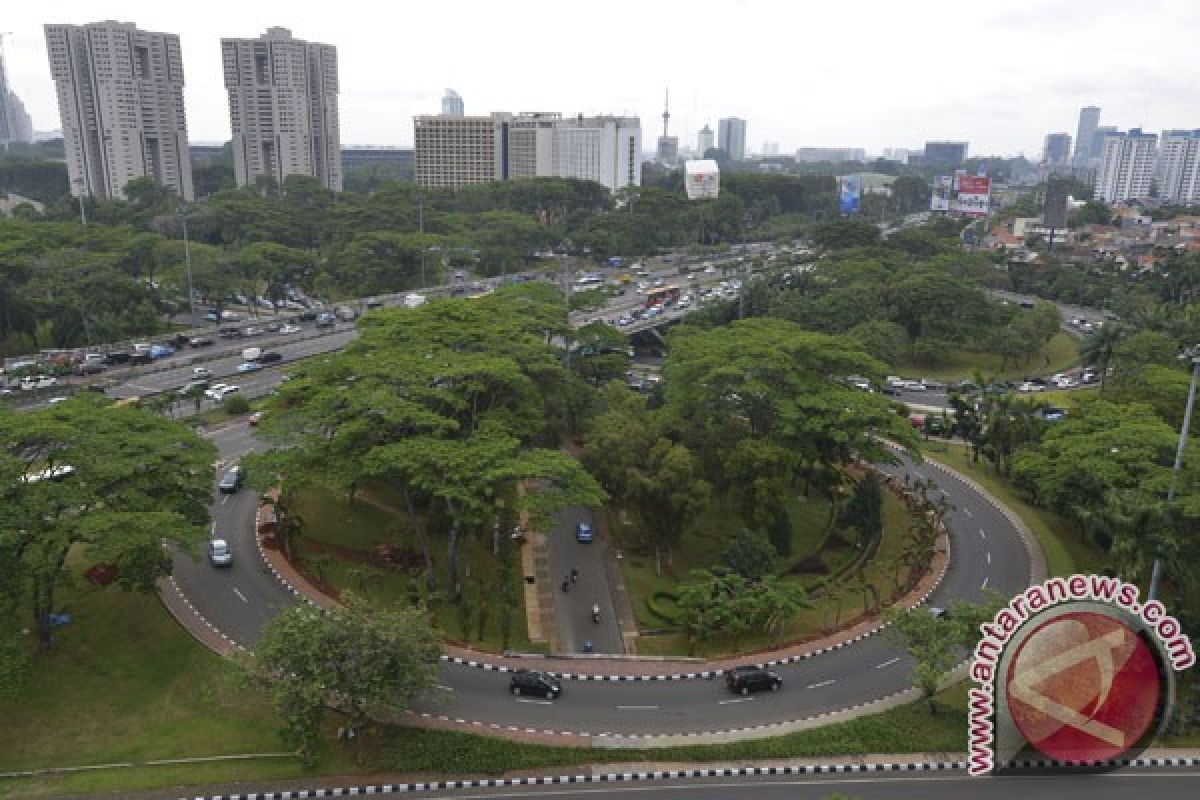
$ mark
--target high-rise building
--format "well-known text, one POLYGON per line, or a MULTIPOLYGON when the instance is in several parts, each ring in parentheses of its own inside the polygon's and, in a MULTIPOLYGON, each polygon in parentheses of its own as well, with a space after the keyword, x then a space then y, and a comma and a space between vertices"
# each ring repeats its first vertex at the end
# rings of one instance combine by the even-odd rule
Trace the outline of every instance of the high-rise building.
POLYGON ((714 133, 708 124, 707 124, 698 132, 697 141, 697 154, 699 158, 703 159, 708 150, 713 149, 715 145, 714 133))
POLYGON ((1157 179, 1158 197, 1166 202, 1183 205, 1200 203, 1200 130, 1171 130, 1163 132, 1158 156, 1157 179))
POLYGON ((441 103, 442 115, 452 117, 464 117, 464 104, 460 95, 453 89, 447 88, 441 103))
POLYGON ((56 87, 71 194, 122 199, 125 185, 135 178, 148 177, 188 200, 194 198, 183 95, 184 78, 179 37, 174 34, 141 31, 132 23, 107 21, 81 25, 50 24, 44 27, 51 71, 56 87))
POLYGON ((339 89, 337 51, 335 46, 295 39, 287 28, 273 27, 256 39, 221 38, 225 86, 228 92, 235 174, 238 186, 253 185, 260 176, 267 176, 281 186, 288 175, 312 176, 328 189, 340 191, 342 187, 338 101, 339 89))
POLYGON ((810 163, 823 163, 866 162, 865 149, 849 147, 800 147, 795 153, 796 161, 810 163))
POLYGON ((1094 137, 1098 127, 1101 109, 1095 106, 1087 106, 1080 109, 1077 132, 1075 139, 1075 149, 1073 161, 1076 166, 1087 166, 1089 159, 1100 156, 1095 147, 1094 137))
POLYGON ((740 118, 732 117, 718 120, 717 146, 727 154, 731 160, 744 160, 746 155, 746 121, 740 118))
POLYGON ((15 142, 32 142, 33 138, 32 122, 23 104, 14 91, 8 86, 4 60, 0 51, 0 147, 15 142))
POLYGON ((1043 163, 1048 166, 1060 166, 1065 165, 1069 162, 1071 155, 1071 137, 1067 132, 1047 134, 1044 141, 1043 163))
POLYGON ((546 112, 518 114, 494 113, 488 117, 417 116, 415 120, 416 181, 423 186, 450 188, 489 181, 551 176, 597 181, 612 191, 641 184, 641 124, 637 118, 608 116, 563 118, 560 113, 546 112))
POLYGON ((1089 149, 1089 154, 1085 163, 1081 165, 1094 168, 1098 166, 1103 152, 1105 137, 1118 131, 1117 126, 1100 126, 1094 131, 1089 149))
POLYGON ((1108 203, 1148 197, 1155 177, 1157 135, 1144 133, 1135 128, 1126 133, 1114 132, 1105 136, 1100 161, 1095 180, 1095 193, 1097 198, 1108 203))
POLYGON ((678 160, 679 154, 679 150, 678 137, 664 135, 657 138, 656 159, 659 163, 670 166, 674 166, 678 160))
POLYGON ((968 143, 959 141, 929 141, 925 143, 922 164, 930 166, 959 167, 967 160, 968 143))

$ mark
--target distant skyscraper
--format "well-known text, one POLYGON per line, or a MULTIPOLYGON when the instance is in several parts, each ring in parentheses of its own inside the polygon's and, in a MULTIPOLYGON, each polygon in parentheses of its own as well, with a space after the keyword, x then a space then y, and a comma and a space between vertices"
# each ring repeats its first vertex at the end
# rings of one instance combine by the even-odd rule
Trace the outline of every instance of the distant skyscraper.
POLYGON ((442 115, 450 117, 464 117, 464 104, 460 95, 455 90, 447 88, 442 101, 442 115))
POLYGON ((703 158, 706 152, 714 147, 714 131, 707 124, 698 132, 697 143, 697 153, 698 157, 703 158))
POLYGON ((1092 138, 1085 161, 1081 166, 1097 167, 1103 152, 1105 137, 1118 131, 1117 126, 1098 126, 1093 134, 1092 138))
POLYGON ((1111 133, 1105 136, 1100 162, 1095 181, 1095 193, 1098 199, 1108 203, 1148 197, 1155 176, 1157 135, 1144 133, 1139 129, 1132 129, 1127 133, 1111 133))
POLYGON ((256 39, 221 38, 225 85, 228 92, 235 174, 238 186, 253 185, 259 176, 269 176, 280 186, 289 174, 312 176, 328 189, 340 192, 342 185, 338 99, 339 92, 337 50, 334 46, 294 39, 287 28, 273 27, 256 39))
POLYGON ((1076 137, 1075 138, 1075 149, 1073 161, 1076 166, 1087 166, 1089 159, 1100 155, 1095 149, 1093 140, 1099 123, 1101 108, 1094 106, 1086 106, 1080 110, 1076 137))
POLYGON ((1200 204, 1200 130, 1172 130, 1163 132, 1158 158, 1157 184, 1159 197, 1167 202, 1183 205, 1200 204))
POLYGON ((746 155, 746 141, 747 123, 742 118, 731 117, 718 120, 718 126, 717 137, 718 147, 726 153, 731 160, 744 160, 746 155))
POLYGON ((960 166, 967 160, 968 142, 946 141, 930 141, 925 143, 924 149, 923 164, 932 166, 936 165, 954 167, 960 166))
POLYGON ((1059 166, 1067 164, 1071 155, 1071 138, 1069 134, 1064 132, 1047 134, 1045 138, 1043 154, 1043 163, 1048 166, 1059 166))
POLYGON ((149 177, 188 200, 194 198, 183 95, 184 76, 178 35, 143 31, 131 23, 106 21, 82 25, 46 24, 45 30, 51 73, 56 85, 71 194, 122 199, 125 185, 137 177, 149 177))
POLYGON ((0 147, 13 142, 32 142, 33 137, 32 122, 21 101, 8 85, 2 53, 0 53, 0 147))

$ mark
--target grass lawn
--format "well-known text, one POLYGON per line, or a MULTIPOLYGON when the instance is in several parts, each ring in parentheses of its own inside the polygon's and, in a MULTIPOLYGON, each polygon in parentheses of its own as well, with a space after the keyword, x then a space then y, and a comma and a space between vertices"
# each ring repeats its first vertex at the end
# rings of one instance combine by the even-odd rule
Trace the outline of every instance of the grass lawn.
MULTIPOLYGON (((708 567, 717 562, 736 521, 736 516, 728 504, 717 501, 705 524, 686 533, 669 566, 665 565, 662 575, 656 574, 653 552, 627 551, 622 561, 623 573, 643 635, 638 640, 639 653, 647 655, 685 655, 689 649, 685 637, 671 630, 671 625, 651 612, 645 600, 657 592, 673 592, 680 582, 687 580, 690 570, 708 567)), ((801 612, 783 634, 783 642, 820 634, 864 611, 864 596, 848 581, 834 583, 834 591, 811 597, 813 607, 801 612)), ((876 586, 884 602, 897 590, 896 573, 890 564, 902 550, 909 523, 908 515, 902 503, 890 493, 885 492, 883 541, 875 558, 864 571, 867 581, 876 586)), ((821 541, 828 516, 828 502, 819 497, 808 503, 799 497, 791 511, 794 525, 793 554, 778 569, 785 572, 811 554, 821 541)), ((697 643, 694 655, 713 657, 737 651, 746 652, 770 648, 775 643, 765 635, 745 637, 737 642, 722 640, 697 643)), ((822 556, 831 569, 853 560, 856 551, 846 544, 829 548, 822 556)), ((823 581, 824 575, 806 574, 794 577, 809 587, 823 581)), ((624 534, 626 546, 636 542, 636 534, 628 526, 624 534)))
MULTIPOLYGON (((294 504, 304 523, 304 536, 300 542, 300 557, 310 576, 322 576, 328 584, 340 590, 350 589, 374 602, 410 604, 417 596, 417 583, 423 571, 423 564, 412 569, 395 569, 363 562, 372 559, 378 544, 400 544, 416 558, 422 550, 406 514, 399 514, 361 499, 350 505, 344 492, 315 488, 306 490, 294 504), (314 548, 305 549, 306 540, 349 549, 364 560, 354 560, 334 554, 319 555, 314 548)), ((528 640, 523 603, 523 585, 519 567, 514 568, 512 576, 516 605, 510 613, 510 629, 507 648, 500 628, 498 606, 500 566, 489 538, 464 537, 460 542, 461 582, 470 612, 466 629, 459 608, 444 599, 448 583, 446 538, 431 529, 431 553, 439 586, 429 600, 435 622, 448 637, 495 650, 510 649, 532 652, 539 649, 528 640), (479 638, 479 613, 485 614, 483 638, 479 638)), ((371 496, 386 504, 403 502, 388 488, 373 486, 369 488, 371 496)), ((514 547, 505 536, 500 539, 501 547, 514 547)))
POLYGON ((1079 572, 1101 572, 1107 561, 1106 554, 1093 544, 1083 541, 1077 529, 1063 517, 1047 509, 1034 507, 1005 479, 996 473, 988 462, 981 458, 979 462, 972 462, 967 446, 950 444, 945 451, 927 452, 927 456, 933 460, 941 461, 975 480, 1021 517, 1036 537, 1045 555, 1049 576, 1067 576, 1079 572))
POLYGON ((975 372, 979 371, 985 376, 1005 380, 1021 379, 1026 376, 1056 373, 1078 364, 1079 356, 1078 340, 1064 332, 1059 332, 1048 341, 1040 356, 1036 356, 1027 364, 1009 365, 1001 371, 1001 357, 992 353, 965 348, 952 354, 946 359, 935 365, 928 365, 906 359, 895 365, 900 374, 923 377, 944 381, 954 381, 973 378, 975 372))
MULTIPOLYGON (((0 701, 0 772, 62 766, 282 751, 275 715, 257 692, 241 686, 229 664, 197 643, 179 627, 154 596, 125 593, 116 588, 96 589, 81 581, 76 589, 64 592, 62 608, 72 615, 72 622, 58 631, 53 651, 36 655, 36 668, 29 683, 17 697, 0 701)), ((299 777, 308 774, 297 759, 290 758, 104 771, 41 779, 0 781, 0 796, 96 791, 180 783, 241 779, 299 777)), ((350 763, 339 752, 322 756, 319 767, 327 771, 350 769, 350 763)))

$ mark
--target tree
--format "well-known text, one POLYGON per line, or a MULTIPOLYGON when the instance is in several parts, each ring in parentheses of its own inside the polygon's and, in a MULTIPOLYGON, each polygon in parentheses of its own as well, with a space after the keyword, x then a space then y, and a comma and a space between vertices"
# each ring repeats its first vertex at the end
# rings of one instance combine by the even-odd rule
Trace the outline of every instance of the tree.
POLYGON ((883 484, 875 471, 868 471, 856 484, 850 499, 841 516, 842 524, 856 529, 858 535, 860 546, 866 547, 881 536, 883 531, 883 484))
POLYGON ((438 678, 440 643, 422 610, 378 608, 351 597, 347 604, 326 612, 306 603, 283 610, 267 623, 248 668, 252 677, 267 689, 283 719, 285 742, 299 749, 306 760, 311 758, 328 705, 346 714, 351 730, 362 728, 375 713, 405 710, 418 695, 434 686, 438 678))
POLYGON ((57 591, 67 578, 67 557, 74 552, 89 562, 116 566, 119 585, 128 590, 153 591, 159 578, 170 573, 170 558, 162 543, 188 548, 205 539, 216 448, 186 427, 133 407, 105 408, 99 398, 78 398, 46 409, 21 414, 0 409, 0 546, 18 566, 18 586, 27 593, 33 625, 44 647, 51 643, 49 615, 57 610, 57 591))
POLYGON ((664 437, 658 439, 645 455, 643 465, 631 471, 631 501, 643 523, 643 529, 649 531, 655 543, 656 573, 661 574, 662 555, 665 550, 669 563, 671 550, 679 541, 687 527, 704 509, 710 497, 711 487, 699 474, 699 468, 688 448, 664 437))
POLYGON ((1103 325, 1085 339, 1080 349, 1081 360, 1088 365, 1094 365, 1099 372, 1100 380, 1100 392, 1104 391, 1109 367, 1113 365, 1114 357, 1118 346, 1126 336, 1126 329, 1119 324, 1110 322, 1103 325))
POLYGON ((881 237, 879 228, 871 223, 855 219, 843 219, 820 224, 812 230, 811 238, 814 243, 821 247, 833 250, 874 245, 880 241, 881 237))
POLYGON ((744 529, 732 539, 720 556, 720 563, 724 566, 752 582, 759 581, 769 574, 772 569, 775 558, 775 551, 771 544, 760 534, 744 529))

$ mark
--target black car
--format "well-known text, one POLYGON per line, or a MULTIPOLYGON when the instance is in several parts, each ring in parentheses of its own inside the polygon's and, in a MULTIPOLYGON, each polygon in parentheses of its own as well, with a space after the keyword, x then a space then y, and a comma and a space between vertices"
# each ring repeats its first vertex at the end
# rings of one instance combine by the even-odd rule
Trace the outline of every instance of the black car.
POLYGON ((783 682, 781 676, 774 672, 765 668, 750 666, 744 666, 735 668, 726 672, 726 682, 729 689, 734 692, 746 695, 753 691, 776 690, 781 688, 783 682))
POLYGON ((256 360, 260 364, 274 363, 282 360, 282 355, 277 352, 270 351, 266 352, 262 352, 256 360))
POLYGON ((219 335, 224 338, 237 338, 242 335, 241 328, 237 326, 226 326, 219 328, 219 335))
POLYGON ((128 358, 128 363, 132 365, 143 365, 152 363, 153 357, 147 353, 135 353, 128 358))
POLYGON ((236 493, 241 487, 244 481, 244 472, 240 466, 234 466, 224 474, 218 485, 219 490, 223 493, 229 494, 236 493))
POLYGON ((211 346, 215 343, 211 337, 201 336, 190 338, 189 343, 191 347, 196 348, 211 346))
POLYGON ((113 351, 106 354, 104 359, 104 363, 111 366, 130 362, 131 358, 130 354, 126 352, 113 351))
POLYGON ((510 682, 510 690, 513 695, 530 694, 540 695, 548 699, 553 699, 560 695, 562 690, 560 682, 553 676, 544 672, 532 670, 521 669, 512 674, 510 682))

